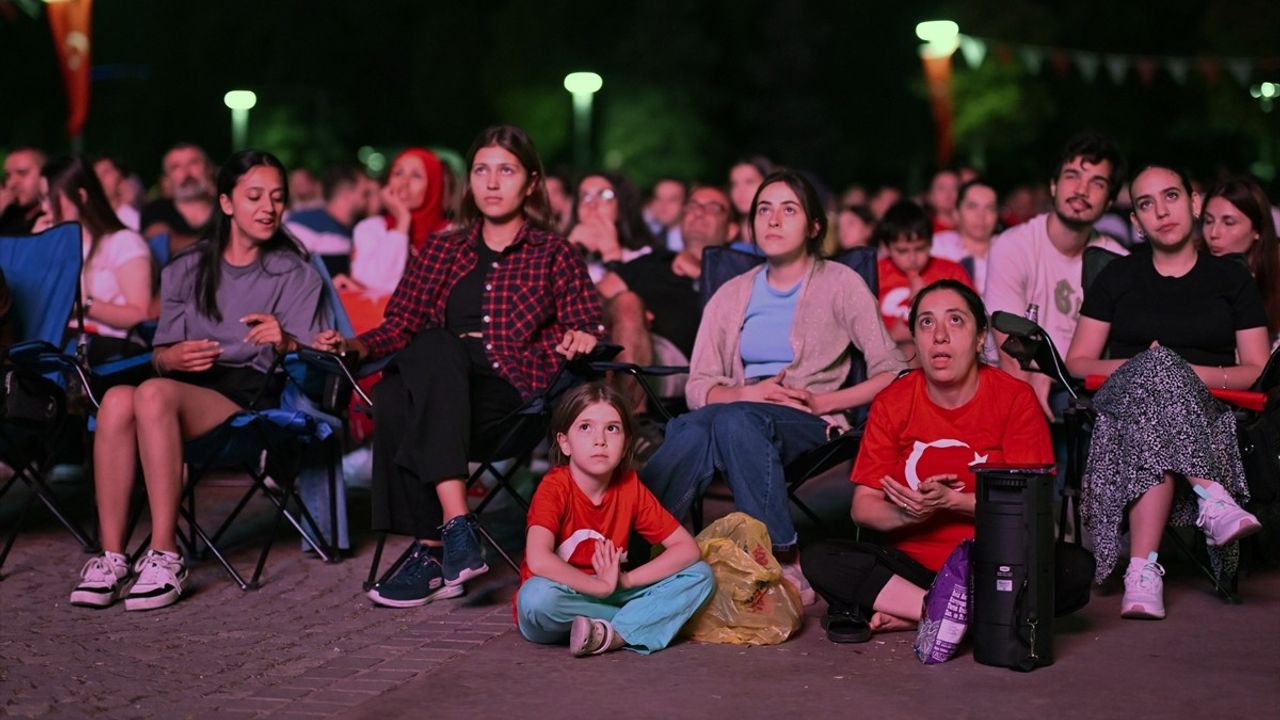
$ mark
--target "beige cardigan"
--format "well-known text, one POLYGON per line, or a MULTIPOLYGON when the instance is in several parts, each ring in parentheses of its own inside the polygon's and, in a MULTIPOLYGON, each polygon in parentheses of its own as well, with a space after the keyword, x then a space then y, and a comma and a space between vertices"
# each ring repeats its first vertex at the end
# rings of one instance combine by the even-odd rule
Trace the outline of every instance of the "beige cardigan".
MULTIPOLYGON (((906 368, 905 359, 889 336, 882 322, 877 301, 860 275, 848 267, 837 262, 819 260, 814 263, 798 301, 790 339, 795 358, 786 369, 785 386, 820 394, 839 390, 847 378, 851 365, 850 342, 865 356, 869 378, 884 372, 898 372, 906 368)), ((695 410, 706 405, 708 393, 716 386, 738 387, 745 382, 745 370, 739 349, 740 335, 755 278, 764 269, 763 265, 728 281, 715 293, 704 309, 692 354, 686 397, 689 408, 695 410)), ((827 416, 828 420, 844 426, 848 423, 842 416, 827 416)))

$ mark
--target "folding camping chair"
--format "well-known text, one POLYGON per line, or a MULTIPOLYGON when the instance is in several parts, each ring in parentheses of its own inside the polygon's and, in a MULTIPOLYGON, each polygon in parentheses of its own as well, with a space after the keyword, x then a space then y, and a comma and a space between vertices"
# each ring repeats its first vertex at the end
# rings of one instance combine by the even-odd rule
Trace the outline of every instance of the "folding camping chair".
POLYGON ((49 353, 59 354, 74 310, 78 310, 82 254, 80 225, 65 222, 36 235, 0 237, 0 264, 13 299, 12 320, 16 342, 1 359, 6 393, 12 402, 18 399, 18 387, 26 381, 47 391, 52 423, 36 426, 30 420, 12 417, 17 408, 0 409, 0 457, 14 472, 0 489, 1 499, 20 481, 31 491, 0 552, 0 568, 3 566, 34 500, 39 500, 87 552, 96 552, 97 544, 63 506, 46 478, 54 459, 53 441, 70 418, 66 411, 66 378, 62 364, 48 362, 49 353))
MULTIPOLYGON (((288 521, 300 535, 304 546, 326 562, 337 562, 340 545, 346 535, 345 485, 341 473, 341 438, 345 423, 345 413, 352 391, 360 392, 343 357, 305 347, 277 359, 270 372, 283 371, 288 380, 279 409, 240 411, 210 432, 185 444, 183 457, 189 471, 180 514, 188 525, 188 535, 179 538, 192 555, 201 555, 201 541, 242 590, 257 589, 281 522, 288 521), (252 499, 259 494, 269 500, 276 508, 273 528, 262 548, 252 576, 247 582, 224 555, 218 544, 252 499), (249 488, 212 536, 195 519, 195 488, 214 467, 241 470, 252 480, 249 488), (326 524, 319 523, 311 508, 327 510, 326 524), (323 445, 323 453, 310 452, 315 445, 323 445), (289 510, 291 500, 297 504, 297 514, 289 510)), ((350 332, 350 325, 322 262, 314 255, 310 261, 325 282, 324 310, 340 332, 350 332)), ((139 506, 129 524, 132 529, 142 511, 139 506)), ((148 544, 145 539, 133 554, 140 555, 148 544)))
MULTIPOLYGON (((1068 373, 1063 359, 1047 333, 1033 321, 1007 312, 998 311, 992 315, 992 327, 1008 336, 1001 349, 1017 360, 1023 369, 1045 374, 1064 387, 1072 399, 1064 413, 1067 438, 1066 470, 1059 515, 1059 528, 1071 528, 1076 543, 1082 539, 1081 497, 1084 471, 1087 461, 1090 431, 1096 415, 1089 397, 1082 393, 1098 390, 1106 378, 1091 375, 1082 382, 1075 381, 1068 373)), ((1171 527, 1166 527, 1165 535, 1183 555, 1191 559, 1213 585, 1216 592, 1227 602, 1236 604, 1241 601, 1236 591, 1237 576, 1220 579, 1210 566, 1199 558, 1192 544, 1171 527)), ((1267 405, 1267 395, 1259 388, 1255 391, 1209 389, 1215 397, 1239 410, 1261 412, 1267 405)), ((1274 353, 1268 367, 1280 365, 1274 353)), ((1269 375, 1265 372, 1259 382, 1269 375)))
MULTIPOLYGON (((545 388, 508 415, 498 426, 503 429, 495 441, 483 443, 493 449, 477 459, 478 464, 465 481, 469 489, 483 476, 489 476, 495 483, 471 512, 478 516, 501 492, 505 492, 523 508, 528 509, 528 502, 513 485, 512 481, 521 466, 520 462, 511 463, 505 470, 498 466, 506 460, 522 460, 545 438, 551 412, 560 396, 569 389, 589 380, 602 376, 607 369, 626 369, 626 364, 608 362, 622 350, 619 346, 600 343, 588 356, 564 363, 545 388)), ((388 532, 380 532, 365 587, 366 591, 386 581, 398 571, 413 549, 412 543, 380 577, 378 572, 388 532)), ((518 570, 519 566, 481 523, 477 522, 478 533, 512 568, 518 570)))
MULTIPOLYGON (((784 468, 788 497, 791 503, 812 521, 821 534, 827 534, 827 526, 820 516, 800 498, 799 492, 803 485, 813 478, 842 463, 851 461, 856 457, 868 408, 860 407, 847 413, 851 426, 849 430, 796 458, 784 468)), ((712 247, 704 250, 701 292, 703 306, 725 282, 765 262, 765 257, 724 247, 712 247)), ((876 251, 871 248, 854 248, 837 256, 831 260, 849 266, 862 277, 873 296, 878 295, 878 272, 876 251)), ((865 360, 859 351, 851 345, 852 363, 849 375, 844 384, 846 388, 868 379, 865 360)), ((703 527, 703 497, 694 501, 691 510, 695 532, 703 527)))

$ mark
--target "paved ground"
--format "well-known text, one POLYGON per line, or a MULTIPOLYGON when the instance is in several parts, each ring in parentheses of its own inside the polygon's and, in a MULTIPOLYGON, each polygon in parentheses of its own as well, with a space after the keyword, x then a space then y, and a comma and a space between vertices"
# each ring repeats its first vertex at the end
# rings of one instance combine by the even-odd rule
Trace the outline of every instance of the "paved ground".
MULTIPOLYGON (((360 583, 372 551, 367 532, 356 532, 362 543, 354 557, 332 566, 306 556, 281 537, 261 590, 241 593, 212 562, 193 569, 194 593, 174 608, 148 613, 125 613, 120 606, 99 612, 68 606, 65 601, 83 557, 72 539, 42 516, 19 539, 0 582, 0 717, 199 718, 569 717, 848 717, 1023 717, 1039 715, 1091 718, 1280 718, 1280 572, 1258 573, 1242 582, 1245 605, 1224 606, 1188 568, 1172 567, 1168 580, 1169 619, 1158 624, 1118 620, 1118 596, 1100 596, 1059 629, 1056 665, 1026 675, 976 664, 968 652, 944 666, 923 667, 912 657, 909 634, 882 636, 863 646, 834 646, 824 639, 814 607, 803 631, 785 645, 762 648, 679 644, 650 658, 624 653, 574 661, 563 648, 535 646, 521 639, 510 621, 514 573, 497 568, 465 598, 407 611, 376 609, 360 594, 360 583)), ((514 512, 490 517, 507 538, 518 532, 514 512)), ((14 520, 13 497, 0 504, 0 529, 14 520)), ((204 507, 224 505, 228 490, 214 490, 204 507)), ((247 567, 254 550, 246 545, 232 555, 247 567)), ((367 518, 367 501, 355 496, 353 516, 367 518)))

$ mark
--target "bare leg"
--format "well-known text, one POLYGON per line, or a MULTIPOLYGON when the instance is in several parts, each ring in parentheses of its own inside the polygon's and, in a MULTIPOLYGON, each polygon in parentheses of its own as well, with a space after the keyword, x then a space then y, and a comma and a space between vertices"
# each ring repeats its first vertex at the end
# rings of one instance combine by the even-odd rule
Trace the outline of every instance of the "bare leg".
POLYGON ((1129 511, 1130 530, 1130 548, 1131 558, 1146 558, 1150 553, 1159 551, 1160 542, 1173 504, 1175 486, 1172 476, 1167 473, 1161 483, 1152 487, 1132 504, 1129 511))
POLYGON ((872 629, 876 631, 891 631, 913 627, 918 623, 926 590, 915 585, 899 576, 893 575, 874 600, 873 608, 876 612, 871 619, 872 629))
MULTIPOLYGON (((628 291, 617 294, 605 304, 606 323, 610 329, 611 340, 623 348, 617 357, 618 361, 632 363, 643 366, 652 365, 654 361, 653 344, 648 325, 645 305, 636 293, 628 291)), ((624 376, 618 380, 620 389, 624 392, 634 412, 643 412, 646 398, 643 391, 631 376, 624 376)))
POLYGON ((146 381, 134 391, 134 413, 137 420, 138 445, 147 489, 152 522, 152 549, 176 552, 176 525, 182 490, 183 442, 209 432, 241 408, 218 392, 169 379, 159 378, 146 381))
POLYGON ((135 388, 130 386, 118 386, 107 391, 99 409, 93 447, 94 461, 94 479, 100 538, 104 550, 117 553, 125 553, 125 535, 131 495, 137 468, 137 442, 133 395, 135 388))

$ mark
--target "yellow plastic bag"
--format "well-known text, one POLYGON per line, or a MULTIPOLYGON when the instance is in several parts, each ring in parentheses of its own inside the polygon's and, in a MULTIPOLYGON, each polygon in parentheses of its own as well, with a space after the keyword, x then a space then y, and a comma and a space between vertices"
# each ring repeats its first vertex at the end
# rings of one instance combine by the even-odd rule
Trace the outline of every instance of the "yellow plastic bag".
POLYGON ((716 594, 684 627, 684 633, 693 640, 711 643, 763 645, 779 644, 787 640, 802 625, 804 610, 798 593, 790 583, 783 580, 781 567, 771 552, 772 547, 765 525, 744 513, 733 513, 718 520, 703 530, 696 538, 703 558, 712 568, 717 584, 716 594))

